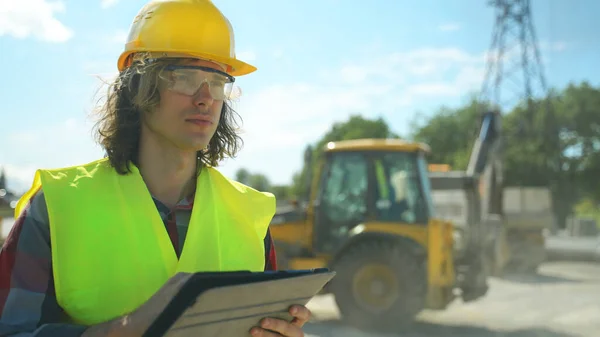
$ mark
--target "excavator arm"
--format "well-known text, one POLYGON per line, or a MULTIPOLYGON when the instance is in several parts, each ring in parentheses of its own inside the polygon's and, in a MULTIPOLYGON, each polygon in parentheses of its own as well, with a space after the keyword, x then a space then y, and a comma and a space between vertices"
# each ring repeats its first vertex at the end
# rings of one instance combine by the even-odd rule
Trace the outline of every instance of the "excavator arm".
POLYGON ((488 271, 490 264, 494 270, 500 264, 490 261, 496 259, 490 256, 495 255, 499 235, 502 225, 502 160, 500 152, 501 148, 501 133, 500 114, 494 110, 482 113, 480 127, 472 147, 468 165, 465 171, 429 172, 436 213, 441 217, 451 221, 456 228, 455 239, 455 262, 458 273, 463 275, 463 299, 467 301, 481 297, 487 290, 485 279, 494 271, 488 271))

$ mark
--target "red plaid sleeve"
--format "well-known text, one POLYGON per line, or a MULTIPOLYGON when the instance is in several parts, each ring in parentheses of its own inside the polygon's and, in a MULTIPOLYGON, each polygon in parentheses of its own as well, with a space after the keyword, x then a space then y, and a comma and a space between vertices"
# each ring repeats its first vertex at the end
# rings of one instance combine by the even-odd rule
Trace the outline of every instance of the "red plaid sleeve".
POLYGON ((274 246, 272 238, 269 229, 265 238, 265 271, 273 271, 277 270, 277 263, 275 246, 274 246))
POLYGON ((68 337, 79 337, 86 327, 77 325, 58 323, 64 320, 64 313, 57 303, 54 291, 54 285, 52 274, 50 240, 48 216, 43 192, 39 191, 30 201, 20 217, 16 219, 4 245, 0 251, 0 336, 41 337, 57 336, 68 337))

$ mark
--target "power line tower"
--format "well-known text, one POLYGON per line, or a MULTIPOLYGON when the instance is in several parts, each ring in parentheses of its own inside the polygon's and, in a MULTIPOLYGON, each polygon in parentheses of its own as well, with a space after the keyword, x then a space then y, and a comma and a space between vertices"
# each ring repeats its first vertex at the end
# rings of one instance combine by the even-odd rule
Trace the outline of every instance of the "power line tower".
POLYGON ((532 111, 531 98, 544 97, 548 94, 546 81, 538 47, 538 43, 531 15, 530 0, 491 0, 487 3, 495 8, 496 16, 487 62, 485 75, 479 101, 490 103, 503 112, 511 109, 520 102, 525 102, 527 107, 527 118, 525 122, 528 130, 531 126, 532 111))
MULTIPOLYGON (((501 113, 509 111, 518 105, 522 104, 526 111, 520 123, 518 136, 528 136, 537 134, 538 130, 534 130, 533 116, 536 109, 532 100, 547 96, 547 86, 540 55, 536 33, 532 21, 530 0, 488 0, 488 4, 494 8, 495 14, 495 23, 493 28, 491 44, 489 48, 486 63, 486 69, 478 101, 482 120, 482 126, 480 130, 494 130, 496 140, 493 144, 493 149, 488 148, 485 155, 485 168, 479 181, 479 192, 481 196, 482 212, 487 215, 492 214, 502 217, 504 209, 503 203, 504 171, 503 151, 505 135, 502 134, 501 113), (493 126, 483 124, 485 116, 490 124, 493 119, 493 126), (491 119, 490 114, 497 115, 491 119)), ((507 135, 511 137, 516 135, 507 135)))
MULTIPOLYGON (((510 137, 517 137, 524 140, 533 139, 537 141, 539 151, 543 151, 546 155, 539 158, 539 165, 548 169, 552 172, 556 171, 556 166, 560 167, 560 154, 559 127, 556 123, 556 119, 542 64, 537 37, 532 18, 530 0, 488 0, 488 5, 494 7, 495 13, 495 22, 492 34, 492 39, 488 54, 484 79, 480 94, 479 101, 481 105, 491 104, 493 110, 507 112, 519 105, 525 110, 516 134, 504 135, 510 137), (541 103, 538 107, 534 102, 541 103)), ((499 182, 504 180, 504 174, 502 158, 496 162, 499 182)), ((500 188, 497 194, 491 196, 497 203, 502 210, 502 193, 500 188)))

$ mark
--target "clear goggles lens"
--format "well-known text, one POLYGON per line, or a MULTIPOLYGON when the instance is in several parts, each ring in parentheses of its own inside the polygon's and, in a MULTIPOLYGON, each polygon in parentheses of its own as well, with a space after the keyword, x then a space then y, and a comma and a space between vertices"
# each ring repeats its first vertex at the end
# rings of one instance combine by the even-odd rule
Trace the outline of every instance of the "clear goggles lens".
POLYGON ((199 66, 183 65, 171 65, 166 68, 166 78, 162 78, 166 80, 168 89, 175 92, 186 95, 194 95, 206 84, 212 97, 217 100, 232 99, 241 96, 241 90, 233 84, 235 80, 232 76, 212 68, 199 66))

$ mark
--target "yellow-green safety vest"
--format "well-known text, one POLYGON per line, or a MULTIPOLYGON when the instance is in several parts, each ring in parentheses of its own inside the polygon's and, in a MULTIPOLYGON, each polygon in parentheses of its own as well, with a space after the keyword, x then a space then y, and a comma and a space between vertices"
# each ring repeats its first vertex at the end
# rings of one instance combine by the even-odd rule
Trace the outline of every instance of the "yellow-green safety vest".
POLYGON ((29 200, 39 189, 43 189, 48 209, 54 278, 58 303, 74 323, 91 325, 107 321, 132 312, 151 297, 176 272, 227 271, 242 270, 263 271, 265 262, 264 239, 270 221, 275 211, 275 197, 270 193, 258 191, 225 177, 213 167, 203 167, 197 180, 195 200, 183 250, 178 258, 157 209, 137 167, 131 164, 132 174, 120 175, 110 166, 107 158, 83 165, 59 169, 37 170, 32 187, 20 200, 15 211, 15 218, 21 213, 29 200))

